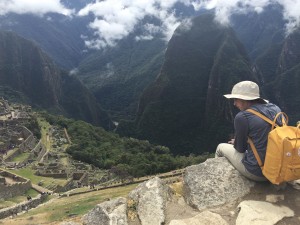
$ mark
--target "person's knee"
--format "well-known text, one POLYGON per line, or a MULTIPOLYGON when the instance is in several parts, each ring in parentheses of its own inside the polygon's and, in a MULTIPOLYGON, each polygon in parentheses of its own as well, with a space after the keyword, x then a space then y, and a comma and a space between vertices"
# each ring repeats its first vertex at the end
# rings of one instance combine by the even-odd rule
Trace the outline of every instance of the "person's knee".
POLYGON ((215 157, 223 157, 224 155, 223 150, 225 149, 226 143, 221 143, 217 146, 215 154, 215 157))

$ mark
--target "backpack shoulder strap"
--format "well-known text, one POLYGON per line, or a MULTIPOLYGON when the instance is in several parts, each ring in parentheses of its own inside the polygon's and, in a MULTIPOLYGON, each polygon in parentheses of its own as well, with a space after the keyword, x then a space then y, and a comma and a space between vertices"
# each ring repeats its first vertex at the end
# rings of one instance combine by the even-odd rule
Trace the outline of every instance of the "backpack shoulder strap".
POLYGON ((263 169, 263 164, 260 157, 254 144, 251 138, 248 137, 248 143, 249 143, 253 153, 257 161, 259 166, 260 166, 261 169, 263 169))
MULTIPOLYGON (((261 170, 263 168, 263 164, 261 159, 253 142, 252 139, 248 137, 248 142, 257 161, 259 166, 261 167, 261 170)), ((255 110, 251 109, 249 109, 245 110, 254 114, 264 120, 272 125, 272 127, 277 126, 278 126, 278 125, 267 117, 260 113, 255 110)))
POLYGON ((267 122, 276 127, 278 126, 275 122, 270 119, 257 111, 252 109, 247 109, 246 111, 250 112, 254 114, 267 122))

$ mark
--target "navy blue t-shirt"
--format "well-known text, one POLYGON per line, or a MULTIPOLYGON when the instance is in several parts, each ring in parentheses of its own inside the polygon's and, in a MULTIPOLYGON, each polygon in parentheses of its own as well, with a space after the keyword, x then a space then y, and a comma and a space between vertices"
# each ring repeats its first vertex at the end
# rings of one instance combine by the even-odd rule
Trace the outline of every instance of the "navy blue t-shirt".
MULTIPOLYGON (((240 111, 236 116, 234 120, 235 135, 235 139, 234 146, 236 150, 240 152, 245 154, 242 162, 247 170, 251 173, 262 178, 263 176, 262 172, 254 155, 249 144, 247 142, 249 136, 252 140, 263 163, 265 159, 268 135, 269 131, 270 133, 271 125, 259 117, 250 112, 244 111, 240 111)), ((280 108, 274 104, 270 103, 265 104, 256 104, 251 106, 250 108, 259 112, 267 117, 273 121, 277 113, 281 112, 280 108)), ((279 125, 281 124, 280 119, 276 120, 279 125)))

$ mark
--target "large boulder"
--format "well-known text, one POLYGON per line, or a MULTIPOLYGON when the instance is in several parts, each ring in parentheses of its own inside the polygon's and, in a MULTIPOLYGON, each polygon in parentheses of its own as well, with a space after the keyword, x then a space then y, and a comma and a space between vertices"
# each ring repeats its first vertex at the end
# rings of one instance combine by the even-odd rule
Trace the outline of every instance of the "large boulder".
POLYGON ((169 186, 165 185, 164 181, 157 177, 141 184, 128 195, 128 201, 132 203, 135 207, 137 212, 137 215, 142 225, 160 225, 165 223, 165 215, 166 203, 170 196, 170 191, 169 186))
POLYGON ((99 204, 85 215, 82 219, 83 224, 86 225, 127 225, 127 205, 126 198, 118 198, 113 200, 104 202, 100 204, 99 204))
POLYGON ((294 216, 294 212, 289 208, 284 206, 279 206, 266 202, 261 201, 257 201, 247 200, 249 201, 244 201, 239 204, 240 211, 238 216, 236 222, 237 225, 258 225, 262 224, 267 225, 273 225, 275 224, 285 217, 290 217, 294 216))
POLYGON ((179 220, 172 220, 169 225, 228 225, 228 224, 219 214, 213 213, 209 211, 204 211, 196 216, 191 218, 179 220))
POLYGON ((219 158, 209 159, 203 163, 193 166, 187 167, 184 176, 184 184, 183 188, 185 201, 191 206, 196 208, 200 210, 207 208, 221 205, 227 203, 232 202, 237 199, 249 193, 252 186, 254 186, 254 182, 251 181, 242 176, 228 161, 225 157, 221 157, 219 158))
POLYGON ((69 221, 70 222, 66 221, 68 222, 63 222, 58 225, 82 225, 80 223, 69 221))

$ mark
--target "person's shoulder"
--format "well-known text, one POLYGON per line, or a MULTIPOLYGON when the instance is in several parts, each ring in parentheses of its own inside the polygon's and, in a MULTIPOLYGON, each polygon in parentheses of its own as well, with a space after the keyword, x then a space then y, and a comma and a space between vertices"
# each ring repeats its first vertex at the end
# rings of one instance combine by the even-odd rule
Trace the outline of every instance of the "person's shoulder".
POLYGON ((279 112, 281 111, 280 107, 273 103, 269 103, 265 104, 265 107, 272 110, 279 112))
POLYGON ((235 117, 235 120, 240 120, 238 121, 242 120, 246 120, 250 113, 250 112, 245 111, 241 111, 237 113, 235 117))

